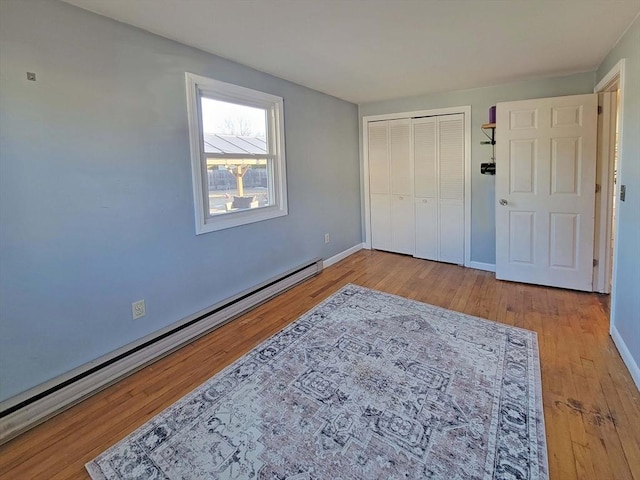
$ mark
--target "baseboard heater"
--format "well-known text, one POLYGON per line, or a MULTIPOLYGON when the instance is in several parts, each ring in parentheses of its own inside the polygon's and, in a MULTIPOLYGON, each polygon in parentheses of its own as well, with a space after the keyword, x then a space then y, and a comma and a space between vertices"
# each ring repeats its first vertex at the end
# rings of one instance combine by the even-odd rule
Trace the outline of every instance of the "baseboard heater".
POLYGON ((322 271, 323 263, 321 259, 315 259, 236 295, 141 339, 16 396, 0 403, 0 445, 109 386, 191 342, 322 271))

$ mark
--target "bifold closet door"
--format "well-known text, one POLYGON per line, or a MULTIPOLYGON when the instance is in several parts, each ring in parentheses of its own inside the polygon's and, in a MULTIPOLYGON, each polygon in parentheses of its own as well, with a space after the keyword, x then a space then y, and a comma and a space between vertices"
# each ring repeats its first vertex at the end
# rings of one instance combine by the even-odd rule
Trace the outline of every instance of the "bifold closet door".
POLYGON ((415 209, 415 232, 416 238, 415 257, 459 264, 464 263, 464 114, 412 119, 413 141, 415 209))
POLYGON ((391 215, 389 145, 389 126, 387 120, 378 122, 369 122, 368 127, 368 152, 369 174, 372 249, 391 250, 391 215))
POLYGON ((390 156, 391 200, 391 251, 410 255, 414 255, 415 243, 414 208, 412 195, 413 171, 413 164, 411 156, 411 120, 407 119, 389 120, 390 156))
POLYGON ((368 150, 372 248, 408 254, 414 254, 415 236, 412 189, 413 165, 411 160, 410 119, 389 120, 368 123, 368 150))
POLYGON ((460 264, 464 264, 464 114, 438 117, 439 171, 439 260, 444 262, 460 264))
POLYGON ((415 198, 415 223, 416 227, 415 236, 415 257, 430 260, 438 260, 438 233, 437 229, 438 207, 435 199, 425 198, 415 198))
POLYGON ((412 124, 413 133, 414 167, 415 221, 415 257, 438 261, 438 231, 437 227, 438 217, 437 184, 438 171, 437 164, 437 117, 428 117, 417 119, 413 119, 412 124))
POLYGON ((392 239, 391 235, 392 231, 391 222, 391 195, 371 194, 370 208, 371 210, 371 222, 372 248, 380 250, 392 251, 392 239))
POLYGON ((410 255, 414 255, 415 245, 414 210, 413 200, 410 196, 396 195, 392 195, 391 204, 391 242, 392 246, 391 251, 410 255))

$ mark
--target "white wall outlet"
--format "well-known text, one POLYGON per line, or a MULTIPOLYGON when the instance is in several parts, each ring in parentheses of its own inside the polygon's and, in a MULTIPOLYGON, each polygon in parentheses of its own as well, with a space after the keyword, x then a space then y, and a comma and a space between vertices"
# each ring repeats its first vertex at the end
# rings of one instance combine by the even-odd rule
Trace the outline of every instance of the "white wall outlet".
POLYGON ((142 317, 146 315, 146 311, 145 304, 144 300, 138 300, 140 301, 133 302, 132 305, 132 316, 134 320, 142 317))
POLYGON ((326 244, 330 243, 330 235, 329 233, 325 233, 324 238, 324 243, 326 244))

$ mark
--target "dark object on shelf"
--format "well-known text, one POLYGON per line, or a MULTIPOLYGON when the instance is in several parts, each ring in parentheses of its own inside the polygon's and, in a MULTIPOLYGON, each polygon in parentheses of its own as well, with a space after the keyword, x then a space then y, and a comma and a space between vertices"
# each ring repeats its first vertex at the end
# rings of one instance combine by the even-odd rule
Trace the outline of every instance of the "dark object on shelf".
POLYGON ((494 163, 481 163, 481 174, 490 175, 495 175, 496 173, 496 164, 494 163))
POLYGON ((492 106, 489 110, 489 122, 495 124, 496 120, 496 106, 492 106))

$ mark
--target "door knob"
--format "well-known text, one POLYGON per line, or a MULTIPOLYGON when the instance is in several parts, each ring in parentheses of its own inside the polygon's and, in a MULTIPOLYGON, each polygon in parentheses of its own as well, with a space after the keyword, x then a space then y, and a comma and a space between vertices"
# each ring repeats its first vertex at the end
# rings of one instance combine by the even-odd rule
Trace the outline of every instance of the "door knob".
POLYGON ((505 199, 500 199, 499 202, 500 205, 504 206, 508 205, 508 201, 505 199))

